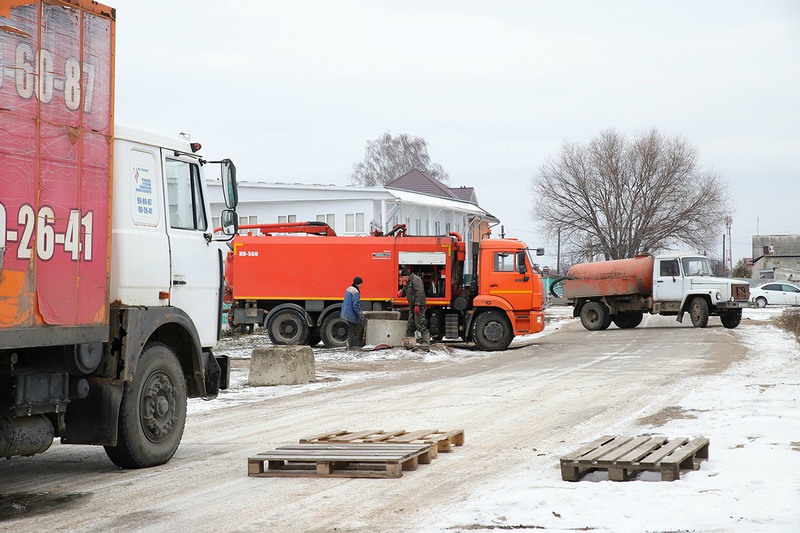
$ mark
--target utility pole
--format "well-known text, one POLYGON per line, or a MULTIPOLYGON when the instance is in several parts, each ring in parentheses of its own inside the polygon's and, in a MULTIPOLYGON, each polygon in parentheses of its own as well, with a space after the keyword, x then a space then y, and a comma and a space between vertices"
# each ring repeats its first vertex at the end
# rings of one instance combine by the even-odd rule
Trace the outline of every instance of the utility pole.
POLYGON ((557 276, 560 276, 560 268, 561 246, 561 225, 559 225, 557 232, 557 263, 556 272, 557 276))
POLYGON ((731 216, 726 216, 725 219, 727 242, 728 244, 727 251, 723 245, 723 255, 725 263, 725 269, 727 273, 731 272, 733 267, 732 264, 732 254, 731 250, 732 246, 731 237, 731 229, 733 220, 731 216))

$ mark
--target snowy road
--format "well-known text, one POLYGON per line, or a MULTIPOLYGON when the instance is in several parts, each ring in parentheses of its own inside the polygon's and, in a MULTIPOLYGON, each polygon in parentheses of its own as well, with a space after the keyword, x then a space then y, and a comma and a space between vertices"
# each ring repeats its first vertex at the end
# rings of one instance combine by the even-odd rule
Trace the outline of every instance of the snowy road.
MULTIPOLYGON (((0 531, 176 531, 488 531, 496 529, 638 531, 645 530, 782 531, 797 523, 798 487, 767 472, 771 461, 750 470, 754 479, 732 478, 741 487, 712 486, 730 474, 718 466, 738 436, 730 423, 758 408, 743 396, 761 384, 781 409, 784 425, 799 427, 800 358, 795 341, 762 321, 746 319, 737 330, 724 329, 715 318, 705 330, 678 325, 673 319, 651 316, 638 329, 586 332, 576 320, 566 320, 558 331, 526 340, 520 348, 490 355, 461 349, 435 351, 424 357, 397 350, 356 355, 320 350, 317 360, 320 383, 298 387, 237 388, 210 404, 192 402, 185 434, 175 457, 165 466, 139 471, 118 470, 99 448, 55 445, 43 455, 0 462, 0 531), (246 475, 247 456, 332 429, 401 429, 465 429, 466 445, 398 479, 251 478, 246 475), (642 480, 623 483, 604 481, 601 473, 577 483, 561 482, 558 457, 603 434, 665 433, 671 436, 703 435, 711 437, 711 459, 699 470, 671 483, 642 480), (760 373, 746 368, 762 355, 756 339, 763 336, 785 361, 760 373), (777 491, 753 507, 754 516, 743 516, 742 499, 758 487, 777 491), (743 395, 721 399, 716 393, 727 386, 743 395), (730 504, 719 509, 701 502, 705 496, 730 504)), ((741 436, 741 448, 773 444, 782 469, 800 469, 800 440, 765 423, 757 433, 741 436)))

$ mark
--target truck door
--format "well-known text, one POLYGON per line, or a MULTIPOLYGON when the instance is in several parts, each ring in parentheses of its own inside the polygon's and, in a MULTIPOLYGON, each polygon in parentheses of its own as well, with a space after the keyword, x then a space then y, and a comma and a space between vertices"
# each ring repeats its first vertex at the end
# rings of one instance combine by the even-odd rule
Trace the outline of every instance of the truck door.
POLYGON ((514 309, 527 310, 532 309, 533 281, 533 276, 530 270, 530 265, 525 264, 527 272, 523 274, 519 272, 518 262, 525 262, 525 252, 519 254, 514 251, 494 251, 492 259, 492 269, 488 284, 489 294, 501 297, 508 301, 514 309))
POLYGON ((675 301, 679 302, 682 301, 684 291, 683 282, 683 277, 680 271, 679 260, 676 258, 665 258, 663 259, 656 259, 656 263, 654 267, 654 277, 653 282, 654 300, 660 302, 675 301))
POLYGON ((175 157, 171 151, 165 151, 163 161, 167 203, 167 223, 169 240, 171 272, 170 305, 181 309, 190 316, 198 332, 203 347, 216 343, 220 270, 218 249, 210 244, 205 236, 211 232, 200 167, 196 159, 188 157, 175 157))

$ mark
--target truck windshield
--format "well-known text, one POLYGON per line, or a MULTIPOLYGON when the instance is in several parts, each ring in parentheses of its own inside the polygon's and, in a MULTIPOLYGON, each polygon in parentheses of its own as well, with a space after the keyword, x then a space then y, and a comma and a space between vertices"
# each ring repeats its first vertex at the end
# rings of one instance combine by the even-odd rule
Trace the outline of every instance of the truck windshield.
POLYGON ((686 257, 681 259, 684 273, 685 276, 713 276, 709 261, 706 257, 686 257))

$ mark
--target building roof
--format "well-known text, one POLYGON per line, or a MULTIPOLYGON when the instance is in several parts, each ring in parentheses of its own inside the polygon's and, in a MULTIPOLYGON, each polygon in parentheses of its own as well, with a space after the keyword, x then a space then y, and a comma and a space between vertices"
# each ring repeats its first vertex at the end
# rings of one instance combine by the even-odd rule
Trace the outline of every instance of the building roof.
POLYGON ((460 198, 453 193, 450 188, 430 176, 424 172, 417 169, 413 169, 405 174, 383 185, 388 189, 401 190, 429 195, 438 197, 458 200, 460 198))
POLYGON ((391 190, 389 191, 398 201, 428 206, 441 209, 449 209, 468 213, 486 218, 492 216, 481 208, 473 204, 456 199, 436 197, 411 191, 399 190, 391 190))
POLYGON ((476 205, 478 205, 477 197, 476 196, 474 187, 468 187, 463 186, 455 188, 449 188, 450 192, 460 199, 460 200, 467 201, 476 205))

